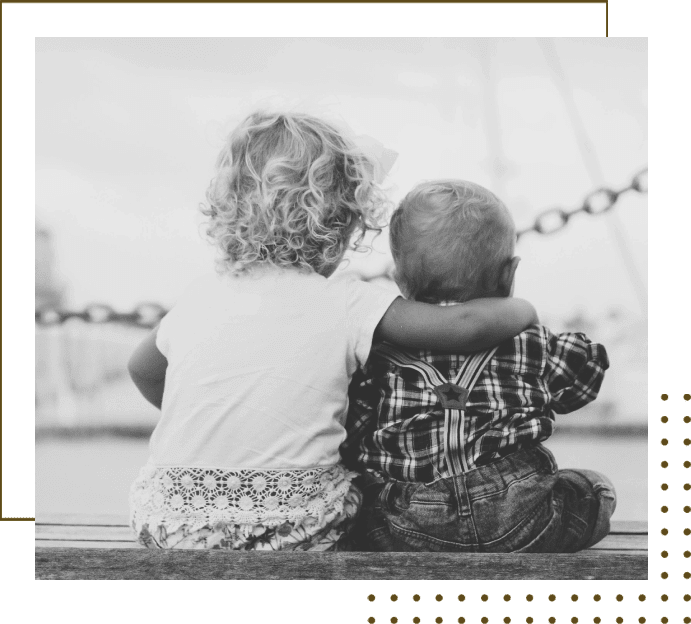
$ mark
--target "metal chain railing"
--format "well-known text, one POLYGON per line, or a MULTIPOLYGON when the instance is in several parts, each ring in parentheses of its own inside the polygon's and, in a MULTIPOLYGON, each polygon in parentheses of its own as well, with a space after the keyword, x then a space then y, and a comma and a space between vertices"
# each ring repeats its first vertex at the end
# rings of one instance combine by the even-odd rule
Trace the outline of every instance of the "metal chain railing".
POLYGON ((570 211, 559 208, 548 209, 537 216, 532 226, 518 232, 519 239, 526 234, 533 232, 544 235, 553 234, 563 229, 576 214, 585 213, 594 216, 606 213, 614 207, 621 196, 630 191, 635 191, 639 193, 648 193, 648 171, 647 167, 634 176, 630 184, 624 188, 617 190, 602 188, 590 193, 584 200, 580 207, 570 211))
MULTIPOLYGON (((594 216, 603 214, 612 209, 623 194, 632 191, 643 193, 648 193, 648 172, 647 167, 634 176, 630 184, 624 188, 617 190, 602 188, 590 193, 584 200, 580 207, 570 211, 559 208, 553 208, 540 213, 535 220, 532 226, 517 233, 519 239, 526 234, 533 232, 543 235, 553 234, 563 229, 576 214, 585 213, 594 216)), ((131 312, 118 312, 108 305, 102 304, 91 304, 82 311, 68 311, 51 308, 36 310, 36 324, 43 326, 59 325, 70 319, 80 319, 88 323, 100 324, 109 323, 118 323, 146 328, 154 327, 168 311, 157 303, 142 303, 131 312)))
POLYGON ((144 303, 139 305, 131 312, 118 312, 110 306, 103 304, 93 304, 88 306, 82 311, 68 311, 51 308, 40 309, 36 311, 36 324, 43 326, 59 325, 71 319, 79 319, 85 322, 94 324, 117 323, 148 328, 154 327, 168 311, 157 303, 144 303))

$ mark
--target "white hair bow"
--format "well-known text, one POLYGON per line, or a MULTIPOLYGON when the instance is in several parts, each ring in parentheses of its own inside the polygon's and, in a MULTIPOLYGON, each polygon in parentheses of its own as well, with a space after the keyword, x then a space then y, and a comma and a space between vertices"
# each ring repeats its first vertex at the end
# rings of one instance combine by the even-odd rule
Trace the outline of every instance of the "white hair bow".
POLYGON ((356 135, 353 140, 356 146, 360 148, 372 161, 375 167, 375 181, 380 184, 382 183, 391 170, 398 157, 398 152, 385 147, 382 143, 370 136, 366 135, 356 135))

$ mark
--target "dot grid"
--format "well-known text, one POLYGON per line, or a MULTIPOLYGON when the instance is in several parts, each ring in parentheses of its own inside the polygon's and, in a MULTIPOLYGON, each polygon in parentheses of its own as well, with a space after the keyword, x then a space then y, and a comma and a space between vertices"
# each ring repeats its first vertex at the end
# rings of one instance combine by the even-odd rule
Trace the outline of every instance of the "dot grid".
MULTIPOLYGON (((655 553, 649 552, 649 580, 655 577, 655 571, 664 582, 674 574, 686 581, 691 580, 691 540, 685 542, 682 538, 691 536, 691 499, 682 493, 691 491, 691 460, 675 461, 661 459, 659 473, 653 473, 655 466, 650 466, 654 481, 658 478, 662 492, 670 492, 669 500, 660 507, 663 520, 659 535, 669 540, 669 546, 660 551, 659 565, 653 564, 655 553), (678 522, 671 522, 682 517, 683 528, 678 528, 678 522), (676 563, 683 561, 684 572, 679 565, 671 566, 672 561, 676 563), (674 477, 680 474, 684 477, 678 481, 674 477)), ((691 444, 691 426, 680 432, 679 427, 672 428, 671 424, 691 425, 691 416, 687 415, 677 417, 664 415, 659 418, 659 443, 663 450, 673 448, 675 444, 683 445, 685 451, 691 444)), ((688 612, 691 593, 684 593, 671 610, 672 620, 666 614, 659 618, 660 624, 675 622, 682 624, 691 624, 691 617, 688 612), (684 615, 681 609, 688 610, 684 615)), ((669 593, 646 592, 626 596, 620 593, 604 597, 621 604, 626 600, 634 600, 640 603, 657 599, 661 605, 671 604, 669 593)), ((474 596, 459 594, 452 596, 437 593, 431 598, 439 604, 445 599, 458 601, 459 606, 478 598, 481 604, 491 601, 489 594, 484 593, 474 596)), ((486 616, 472 617, 470 621, 462 615, 455 619, 439 615, 425 620, 435 624, 470 623, 489 624, 490 618, 486 616)), ((422 618, 418 616, 400 619, 396 615, 380 620, 371 615, 367 619, 367 624, 397 624, 410 621, 414 624, 422 624, 422 618)), ((564 596, 572 603, 591 600, 596 604, 603 600, 603 594, 591 592, 581 592, 564 596)), ((523 600, 527 603, 532 603, 537 599, 532 593, 506 594, 492 597, 507 603, 523 600)), ((560 616, 559 621, 565 623, 567 619, 572 624, 589 624, 590 620, 595 624, 602 624, 602 617, 580 618, 574 615, 570 619, 560 616)), ((406 595, 392 594, 386 597, 393 603, 408 600, 418 603, 423 599, 421 594, 406 595)), ((524 619, 506 615, 501 620, 503 624, 535 624, 535 618, 529 615, 524 619)), ((634 618, 619 616, 605 620, 617 624, 634 623, 634 618)), ((638 624, 655 624, 658 619, 641 615, 637 619, 638 624)), ((556 603, 558 596, 552 593, 541 597, 549 603, 556 603)), ((557 616, 542 618, 548 624, 557 624, 557 616)), ((670 394, 660 394, 660 401, 667 402, 670 398, 670 394)), ((367 594, 367 601, 372 602, 378 599, 375 594, 367 594)), ((691 394, 683 394, 684 403, 691 401, 691 394)), ((655 436, 651 434, 650 445, 654 445, 655 436)))

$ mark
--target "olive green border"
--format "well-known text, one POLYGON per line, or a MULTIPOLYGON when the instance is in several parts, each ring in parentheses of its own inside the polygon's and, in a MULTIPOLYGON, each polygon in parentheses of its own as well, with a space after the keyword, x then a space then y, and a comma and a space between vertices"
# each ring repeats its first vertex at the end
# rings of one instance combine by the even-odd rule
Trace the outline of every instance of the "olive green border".
MULTIPOLYGON (((668 202, 656 203, 664 213, 650 224, 650 244, 656 258, 651 277, 651 313, 657 323, 650 348, 651 428, 650 577, 648 581, 347 581, 237 581, 216 591, 210 583, 177 591, 152 583, 140 589, 129 584, 116 593, 103 584, 80 591, 74 583, 58 590, 42 587, 39 600, 29 595, 31 522, 0 522, 3 550, 2 583, 5 609, 21 609, 21 618, 32 622, 62 613, 71 620, 180 619, 220 618, 230 622, 365 622, 372 616, 381 624, 395 615, 402 624, 417 616, 423 624, 441 617, 446 624, 462 616, 469 622, 497 623, 509 616, 513 624, 525 622, 528 617, 541 624, 554 616, 559 623, 578 617, 580 622, 613 622, 621 616, 627 624, 645 616, 652 623, 667 615, 675 623, 691 612, 683 597, 688 590, 681 574, 688 568, 682 531, 691 519, 681 510, 689 496, 683 488, 687 475, 681 463, 688 454, 683 441, 687 431, 681 417, 691 412, 681 395, 691 391, 687 360, 689 341, 684 334, 687 251, 688 214, 682 194, 671 197, 675 179, 685 179, 684 158, 679 148, 678 162, 669 162, 667 185, 657 178, 655 193, 669 193, 668 202), (654 392, 670 394, 664 404, 654 392), (664 458, 671 464, 665 471, 658 465, 664 458), (665 493, 657 486, 664 481, 671 487, 665 493), (662 504, 670 506, 667 515, 658 511, 662 504), (671 575, 665 582, 658 575, 664 570, 671 575), (400 596, 396 604, 388 600, 391 593, 400 596), (671 531, 665 538, 659 534, 663 526, 671 531), (665 414, 671 420, 664 425, 658 419, 665 414), (670 441, 666 447, 658 443, 663 436, 670 441), (455 598, 460 593, 467 597, 463 604, 455 598)), ((33 157, 33 65, 35 36, 514 36, 602 36, 605 6, 498 5, 284 5, 280 6, 222 5, 3 5, 3 257, 3 351, 3 516, 32 514, 33 426, 28 403, 32 356, 29 339, 29 246, 33 157)), ((673 98, 677 74, 669 63, 684 56, 684 35, 662 37, 659 46, 668 49, 666 68, 661 62, 652 93, 665 94, 664 124, 686 119, 685 102, 679 93, 673 98)), ((609 12, 609 35, 648 36, 655 27, 652 7, 638 0, 615 0, 609 12)), ((660 153, 674 152, 676 135, 658 131, 655 143, 668 143, 660 153)))

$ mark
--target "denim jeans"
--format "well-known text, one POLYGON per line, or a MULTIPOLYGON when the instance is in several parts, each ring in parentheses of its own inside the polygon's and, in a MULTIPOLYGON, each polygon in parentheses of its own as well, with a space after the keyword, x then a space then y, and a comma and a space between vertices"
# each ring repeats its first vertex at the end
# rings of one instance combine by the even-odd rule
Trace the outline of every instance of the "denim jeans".
POLYGON ((478 467, 458 477, 441 478, 429 484, 411 482, 383 481, 367 475, 363 478, 364 506, 353 537, 357 548, 380 551, 513 552, 574 552, 594 545, 609 533, 609 522, 616 505, 614 486, 605 476, 590 470, 559 470, 550 451, 539 445, 502 458, 489 465, 478 467))

